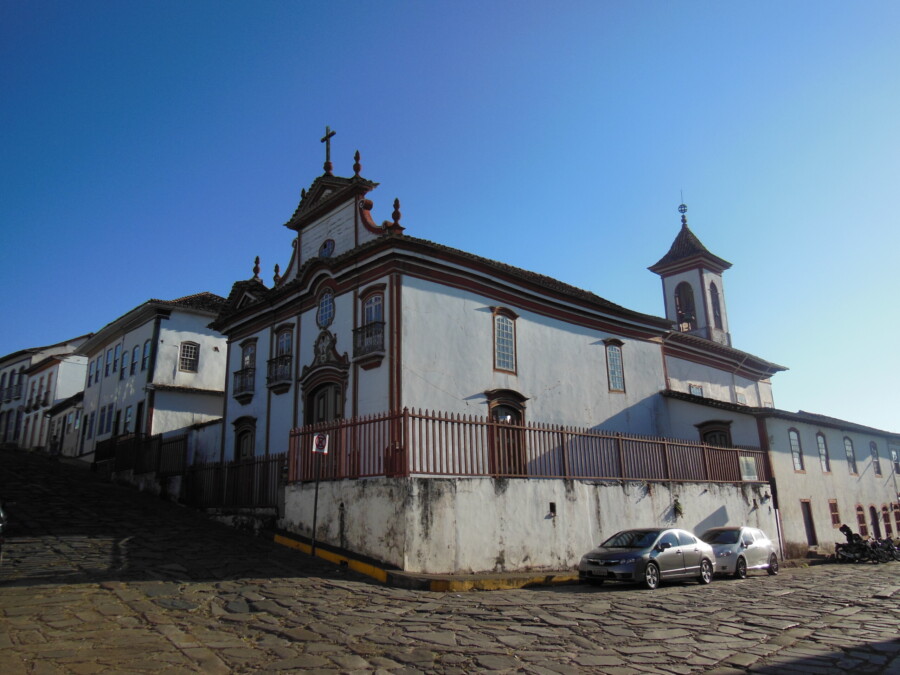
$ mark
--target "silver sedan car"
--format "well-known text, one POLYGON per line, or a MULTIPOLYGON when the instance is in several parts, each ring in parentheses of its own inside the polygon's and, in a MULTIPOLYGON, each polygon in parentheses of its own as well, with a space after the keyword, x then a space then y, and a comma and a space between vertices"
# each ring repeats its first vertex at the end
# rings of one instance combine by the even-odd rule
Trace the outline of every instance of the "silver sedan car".
POLYGON ((645 528, 622 531, 612 536, 582 558, 578 567, 580 581, 599 584, 609 580, 639 582, 649 589, 655 589, 661 581, 695 578, 702 584, 708 584, 712 580, 715 569, 715 557, 710 546, 685 530, 669 528, 645 528))
POLYGON ((779 570, 778 558, 774 544, 762 530, 749 527, 732 526, 709 529, 701 535, 701 539, 712 546, 716 557, 716 572, 742 578, 746 578, 748 570, 764 569, 771 575, 777 574, 779 570))

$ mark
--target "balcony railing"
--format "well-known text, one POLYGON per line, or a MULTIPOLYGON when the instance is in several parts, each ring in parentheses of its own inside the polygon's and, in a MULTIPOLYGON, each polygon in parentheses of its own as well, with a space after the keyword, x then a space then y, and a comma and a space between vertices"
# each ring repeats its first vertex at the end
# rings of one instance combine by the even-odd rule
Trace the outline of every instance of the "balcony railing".
POLYGON ((354 357, 359 357, 384 352, 384 336, 385 322, 372 322, 354 330, 354 357))
POLYGON ((292 354, 284 354, 270 359, 267 363, 267 385, 270 387, 283 387, 286 389, 290 384, 292 376, 291 372, 292 358, 292 354))
POLYGON ((255 391, 255 368, 244 368, 233 373, 233 389, 232 393, 234 397, 239 403, 244 404, 251 400, 255 391))

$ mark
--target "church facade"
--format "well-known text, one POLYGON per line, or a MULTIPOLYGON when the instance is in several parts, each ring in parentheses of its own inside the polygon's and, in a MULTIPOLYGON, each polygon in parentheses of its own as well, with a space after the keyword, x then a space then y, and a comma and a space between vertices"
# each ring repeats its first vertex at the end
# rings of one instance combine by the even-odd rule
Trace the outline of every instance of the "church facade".
MULTIPOLYGON (((777 529, 754 409, 773 406, 771 377, 784 367, 731 347, 722 274, 730 265, 707 251, 689 228, 683 212, 681 230, 668 253, 650 269, 662 277, 667 317, 639 313, 554 279, 406 234, 396 199, 390 219, 377 223, 369 194, 378 185, 362 177, 358 153, 351 178, 335 176, 329 159, 285 225, 295 233, 290 260, 267 284, 261 278, 258 260, 251 279, 236 282, 212 328, 227 336, 229 378, 226 385, 222 458, 228 460, 283 453, 292 447, 292 482, 286 489, 283 527, 413 570, 436 572, 568 567, 616 524, 648 525, 684 519, 688 528, 746 521, 773 532, 777 529), (536 454, 537 439, 548 426, 577 430, 580 445, 620 436, 684 439, 679 453, 696 452, 695 464, 707 448, 745 448, 726 459, 734 464, 727 486, 710 474, 673 482, 648 463, 629 475, 647 481, 599 480, 625 474, 624 462, 615 469, 576 469, 592 452, 550 441, 536 454), (330 480, 317 507, 323 519, 313 527, 308 450, 298 429, 331 429, 330 480), (412 447, 410 409, 420 423, 472 434, 478 425, 488 429, 484 449, 471 450, 458 441, 435 440, 412 447), (539 537, 522 516, 550 529, 539 537)), ((664 462, 679 464, 666 443, 664 462)))

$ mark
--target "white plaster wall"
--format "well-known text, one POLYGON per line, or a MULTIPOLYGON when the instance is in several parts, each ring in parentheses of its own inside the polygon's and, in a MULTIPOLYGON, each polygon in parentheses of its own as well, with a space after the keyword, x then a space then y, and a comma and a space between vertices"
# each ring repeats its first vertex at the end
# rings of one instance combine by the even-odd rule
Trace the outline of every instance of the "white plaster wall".
POLYGON ((87 357, 83 356, 70 355, 65 357, 59 365, 57 374, 54 400, 58 402, 67 398, 83 390, 85 383, 85 377, 87 365, 87 357))
POLYGON ((402 336, 403 361, 402 384, 403 404, 408 407, 484 416, 488 411, 484 391, 500 388, 512 389, 526 397, 526 420, 650 434, 658 433, 659 390, 665 386, 660 345, 579 327, 488 298, 419 279, 404 278, 402 294, 403 321, 402 336), (493 371, 493 319, 490 308, 501 304, 519 315, 516 321, 517 375, 493 371), (609 392, 604 338, 617 337, 623 341, 626 393, 609 392))
MULTIPOLYGON (((882 504, 889 505, 895 500, 896 487, 900 482, 894 474, 885 437, 837 429, 775 418, 766 418, 766 427, 773 470, 776 479, 784 542, 798 552, 807 550, 808 544, 800 504, 800 500, 809 500, 820 552, 832 552, 834 543, 845 539, 836 526, 832 525, 828 500, 836 499, 841 520, 857 532, 856 505, 864 506, 870 536, 872 532, 868 507, 875 506, 880 516, 882 504), (798 430, 804 461, 804 472, 794 471, 788 433, 791 428, 798 430), (818 431, 825 435, 830 458, 830 473, 825 473, 821 465, 816 438, 818 431), (855 452, 858 475, 850 474, 843 440, 845 436, 852 440, 855 452), (874 440, 879 452, 882 475, 876 476, 868 444, 874 440)), ((891 513, 893 528, 896 536, 897 529, 891 513)), ((881 522, 881 531, 884 536, 884 526, 881 522)))
POLYGON ((186 427, 220 418, 222 413, 222 396, 210 394, 183 393, 175 391, 162 391, 158 390, 155 395, 153 424, 151 432, 153 435, 182 430, 186 427))
MULTIPOLYGON (((731 373, 709 366, 670 356, 666 356, 666 363, 670 389, 681 392, 690 393, 690 384, 702 386, 704 397, 716 400, 736 403, 733 378, 731 373)), ((756 405, 748 398, 747 405, 756 405)), ((755 393, 752 400, 755 401, 755 393)), ((743 393, 747 393, 746 388, 743 393)))
POLYGON ((698 430, 695 425, 714 420, 732 420, 731 428, 732 443, 738 445, 762 448, 756 419, 752 415, 695 404, 675 399, 666 399, 668 426, 669 431, 666 435, 673 438, 679 438, 700 442, 700 436, 698 430))
POLYGON ((226 340, 221 334, 206 327, 213 318, 207 314, 196 314, 178 310, 172 312, 171 317, 162 320, 154 375, 154 383, 221 391, 225 388, 226 340), (195 342, 199 344, 198 372, 194 373, 179 370, 181 342, 195 342))
POLYGON ((223 429, 223 424, 221 420, 217 423, 202 425, 197 428, 190 428, 189 433, 188 447, 189 449, 188 464, 218 461, 220 457, 221 441, 223 429))
MULTIPOLYGON (((748 487, 708 484, 682 484, 606 483, 583 481, 473 478, 469 479, 379 479, 323 483, 320 488, 316 540, 342 547, 418 573, 458 573, 563 569, 575 567, 582 555, 619 530, 645 526, 675 526, 701 533, 708 527, 743 524, 761 528, 775 538, 776 530, 771 499, 764 498, 769 486, 748 487), (684 513, 676 519, 672 508, 676 496, 684 513), (550 516, 550 502, 556 503, 556 518, 550 516)), ((284 528, 308 536, 311 532, 314 484, 296 484, 286 487, 284 528)))
POLYGON ((318 256, 322 243, 328 239, 332 239, 336 242, 333 257, 354 248, 354 200, 340 206, 316 222, 303 228, 301 250, 301 263, 318 256))

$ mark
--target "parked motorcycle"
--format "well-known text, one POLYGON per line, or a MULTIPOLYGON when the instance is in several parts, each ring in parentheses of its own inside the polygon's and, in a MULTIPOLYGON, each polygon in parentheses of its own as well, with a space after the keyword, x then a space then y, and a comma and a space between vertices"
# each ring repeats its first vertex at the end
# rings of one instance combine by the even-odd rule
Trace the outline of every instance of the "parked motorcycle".
POLYGON ((835 546, 835 561, 844 563, 879 562, 882 555, 858 534, 854 533, 845 523, 840 529, 847 539, 847 543, 837 543, 835 546))
POLYGON ((900 561, 900 549, 890 537, 886 537, 880 540, 876 540, 878 549, 882 554, 886 562, 891 560, 900 561))

